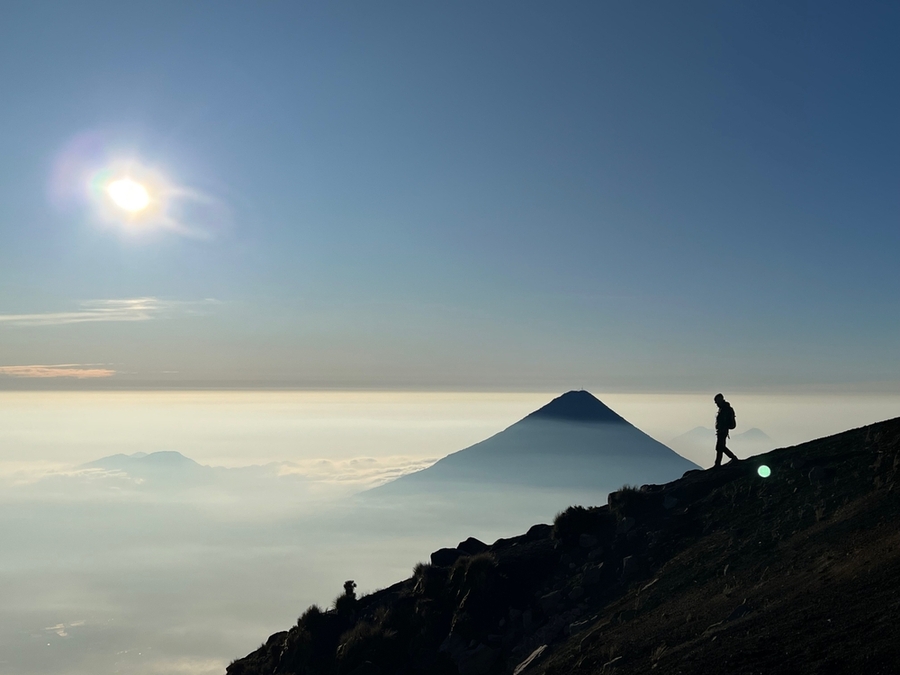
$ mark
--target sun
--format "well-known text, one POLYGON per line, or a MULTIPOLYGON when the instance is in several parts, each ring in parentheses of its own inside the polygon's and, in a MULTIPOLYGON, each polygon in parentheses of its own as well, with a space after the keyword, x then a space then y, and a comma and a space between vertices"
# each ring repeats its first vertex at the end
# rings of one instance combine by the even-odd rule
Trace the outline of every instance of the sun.
POLYGON ((150 202, 150 197, 148 191, 143 185, 128 178, 122 178, 111 182, 106 186, 106 191, 110 198, 116 205, 125 210, 132 213, 136 213, 146 208, 150 202))

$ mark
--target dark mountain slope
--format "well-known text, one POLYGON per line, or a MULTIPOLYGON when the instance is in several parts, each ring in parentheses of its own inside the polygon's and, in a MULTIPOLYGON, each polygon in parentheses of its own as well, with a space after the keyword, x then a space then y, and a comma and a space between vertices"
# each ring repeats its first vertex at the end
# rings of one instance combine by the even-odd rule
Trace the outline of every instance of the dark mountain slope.
POLYGON ((275 634, 255 652, 228 667, 229 675, 295 674, 382 675, 411 673, 478 675, 644 674, 649 671, 688 675, 705 673, 895 674, 900 663, 900 449, 900 417, 714 470, 692 472, 669 484, 611 493, 608 506, 588 509, 570 508, 552 526, 536 525, 527 534, 487 546, 471 539, 432 555, 433 564, 417 567, 412 578, 357 600, 352 592, 340 597, 333 611, 308 610, 291 630, 275 634), (756 470, 763 461, 773 470, 770 478, 761 478, 756 470))
POLYGON ((559 397, 493 437, 446 457, 427 469, 408 475, 366 493, 371 496, 391 496, 423 493, 430 494, 500 484, 544 488, 570 489, 591 488, 605 493, 627 483, 670 480, 697 466, 637 429, 586 391, 571 391, 559 397))

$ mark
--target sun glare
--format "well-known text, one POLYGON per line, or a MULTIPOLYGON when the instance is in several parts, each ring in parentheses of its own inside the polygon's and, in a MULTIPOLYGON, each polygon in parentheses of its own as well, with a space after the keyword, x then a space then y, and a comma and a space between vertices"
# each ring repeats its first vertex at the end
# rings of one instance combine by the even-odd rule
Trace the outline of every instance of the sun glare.
POLYGON ((113 181, 105 188, 109 196, 114 203, 121 208, 127 211, 135 213, 144 209, 149 205, 150 199, 148 192, 144 186, 128 178, 124 178, 113 181))

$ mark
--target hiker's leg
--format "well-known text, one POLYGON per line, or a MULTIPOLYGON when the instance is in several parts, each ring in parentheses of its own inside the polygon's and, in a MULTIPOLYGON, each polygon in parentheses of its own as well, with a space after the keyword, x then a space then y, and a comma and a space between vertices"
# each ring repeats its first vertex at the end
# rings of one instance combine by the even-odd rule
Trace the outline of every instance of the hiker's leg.
POLYGON ((729 452, 725 446, 726 435, 722 434, 717 434, 716 453, 716 458, 714 466, 717 467, 721 465, 722 460, 723 452, 729 452))

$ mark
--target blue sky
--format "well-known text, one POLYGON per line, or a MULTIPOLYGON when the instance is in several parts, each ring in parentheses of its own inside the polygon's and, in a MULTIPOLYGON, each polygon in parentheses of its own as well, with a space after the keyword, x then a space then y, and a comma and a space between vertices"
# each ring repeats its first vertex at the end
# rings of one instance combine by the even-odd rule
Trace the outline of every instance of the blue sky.
POLYGON ((900 277, 900 123, 900 8, 894 3, 470 3, 154 3, 21 3, 4 4, 0 37, 0 386, 264 386, 534 390, 574 388, 704 391, 708 389, 900 390, 900 277), (177 190, 157 221, 130 224, 99 196, 88 198, 84 170, 104 175, 126 165, 177 190))

